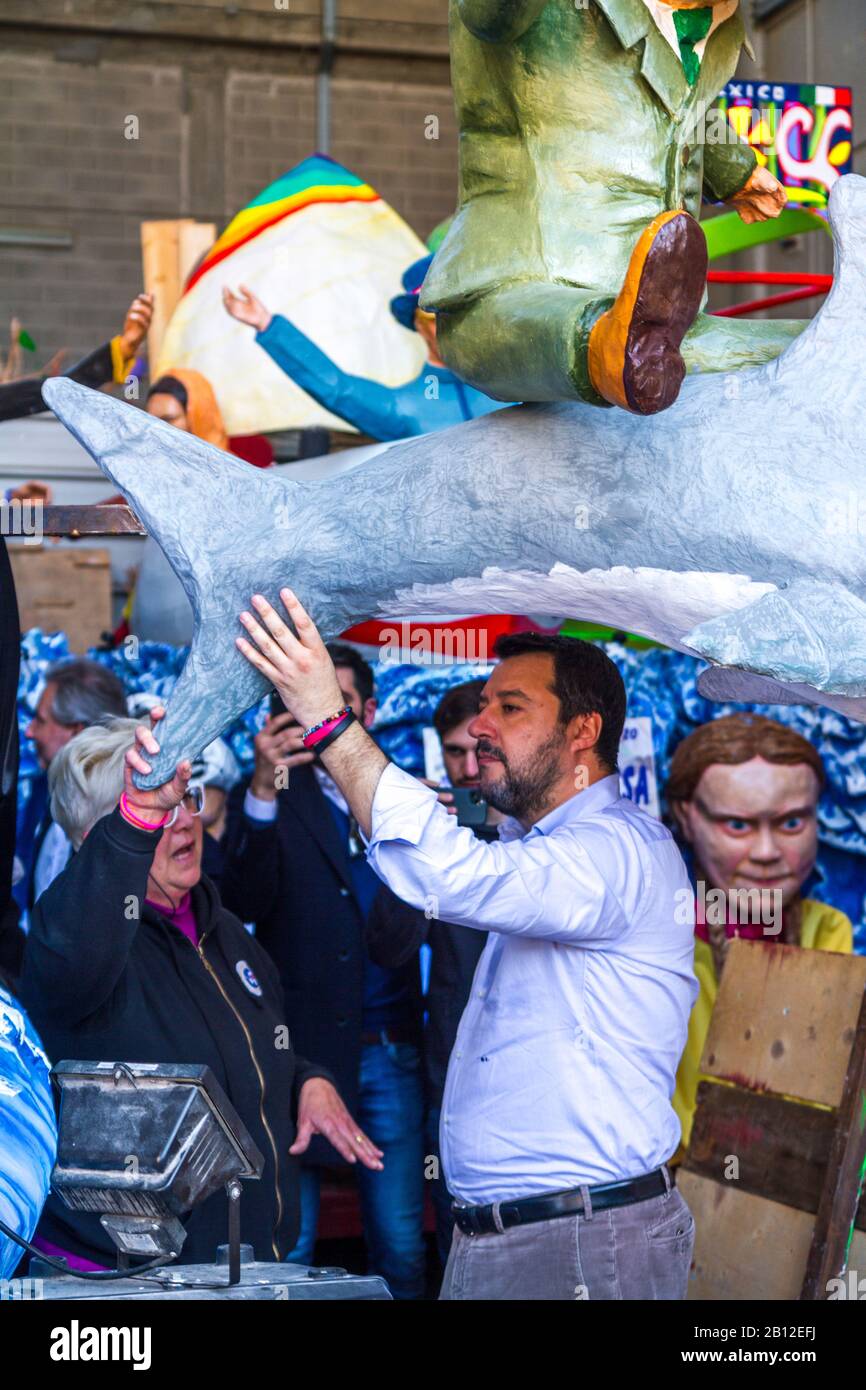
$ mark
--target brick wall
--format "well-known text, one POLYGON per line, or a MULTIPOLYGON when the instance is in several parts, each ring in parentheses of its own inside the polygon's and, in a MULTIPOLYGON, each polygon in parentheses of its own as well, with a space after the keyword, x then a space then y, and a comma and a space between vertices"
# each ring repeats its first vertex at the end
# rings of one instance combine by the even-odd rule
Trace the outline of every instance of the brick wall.
MULTIPOLYGON (((156 0, 146 10, 125 0, 41 0, 38 11, 16 0, 3 0, 0 26, 0 233, 59 233, 72 241, 69 248, 0 244, 0 335, 12 313, 18 314, 39 348, 27 363, 35 370, 60 346, 77 355, 117 332, 125 306, 141 287, 139 224, 144 219, 190 215, 224 225, 262 186, 316 149, 317 0, 291 0, 290 12, 278 11, 274 0, 248 0, 237 6, 233 31, 225 7, 198 0, 176 5, 156 0)), ((448 72, 445 0, 402 0, 399 20, 389 0, 340 0, 341 26, 332 82, 331 154, 370 181, 423 238, 453 210, 456 189, 456 134, 448 72), (425 138, 430 114, 438 118, 438 139, 425 138)))

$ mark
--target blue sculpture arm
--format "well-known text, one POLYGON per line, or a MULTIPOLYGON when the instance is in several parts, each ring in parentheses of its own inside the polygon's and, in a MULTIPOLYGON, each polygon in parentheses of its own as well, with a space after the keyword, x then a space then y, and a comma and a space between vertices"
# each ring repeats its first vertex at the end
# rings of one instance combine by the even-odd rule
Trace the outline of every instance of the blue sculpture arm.
POLYGON ((282 315, 274 315, 267 329, 256 334, 256 340, 286 374, 323 407, 377 440, 397 440, 413 432, 402 417, 398 392, 371 380, 344 372, 310 339, 282 315))

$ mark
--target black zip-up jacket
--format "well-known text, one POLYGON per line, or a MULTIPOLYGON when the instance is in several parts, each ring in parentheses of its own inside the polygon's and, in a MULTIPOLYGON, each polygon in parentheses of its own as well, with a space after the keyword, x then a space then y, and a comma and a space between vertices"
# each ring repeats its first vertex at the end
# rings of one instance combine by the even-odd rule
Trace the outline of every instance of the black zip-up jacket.
MULTIPOLYGON (((365 916, 353 881, 348 854, 311 764, 292 770, 289 786, 277 792, 277 817, 270 821, 255 821, 242 811, 248 782, 235 788, 229 798, 221 895, 226 905, 244 921, 255 921, 257 937, 278 968, 285 995, 287 1020, 300 1050, 328 1067, 350 1112, 357 1106, 362 1047, 365 958, 363 939, 365 916)), ((418 954, 401 964, 405 996, 400 1006, 400 1025, 421 1044, 422 1006, 418 954)), ((306 1165, 348 1166, 324 1138, 316 1135, 303 1159, 306 1165)), ((393 895, 383 883, 366 916, 376 917, 393 895)))
MULTIPOLYGON (((398 968, 415 957, 423 943, 428 943, 431 950, 430 972, 426 1000, 428 1020, 424 1036, 424 1057, 428 1107, 441 1107, 448 1065, 462 1015, 468 1001, 477 964, 488 938, 487 932, 428 918, 423 912, 392 897, 377 914, 370 916, 365 928, 365 946, 372 960, 385 968, 398 968)), ((498 830, 487 826, 474 827, 475 837, 489 841, 498 840, 498 830)))
MULTIPOLYGON (((245 1182, 241 1202, 241 1234, 260 1260, 282 1259, 293 1248, 299 1229, 299 1167, 288 1151, 296 1136, 295 1116, 300 1088, 309 1077, 330 1075, 295 1055, 284 1031, 283 997, 277 972, 266 952, 221 903, 214 887, 204 876, 191 894, 199 932, 199 948, 145 902, 148 872, 161 833, 136 829, 115 810, 92 829, 78 852, 36 903, 25 951, 19 994, 53 1063, 63 1059, 208 1064, 266 1160, 261 1180, 245 1182)), ((52 1194, 42 1214, 37 1234, 62 1248, 99 1263, 114 1264, 116 1253, 95 1215, 72 1213, 52 1194)), ((227 1240, 227 1198, 218 1191, 184 1218, 187 1235, 179 1260, 184 1263, 213 1261, 217 1246, 227 1240)))

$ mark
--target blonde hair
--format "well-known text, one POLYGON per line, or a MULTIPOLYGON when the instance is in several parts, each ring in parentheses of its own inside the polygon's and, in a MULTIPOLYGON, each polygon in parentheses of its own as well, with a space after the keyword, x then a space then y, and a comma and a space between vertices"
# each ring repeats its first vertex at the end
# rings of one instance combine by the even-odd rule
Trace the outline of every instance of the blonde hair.
POLYGON ((96 822, 111 812, 117 804, 123 789, 125 754, 135 741, 135 731, 138 721, 134 719, 114 717, 85 729, 71 739, 52 759, 48 771, 51 814, 77 851, 88 832, 96 822))

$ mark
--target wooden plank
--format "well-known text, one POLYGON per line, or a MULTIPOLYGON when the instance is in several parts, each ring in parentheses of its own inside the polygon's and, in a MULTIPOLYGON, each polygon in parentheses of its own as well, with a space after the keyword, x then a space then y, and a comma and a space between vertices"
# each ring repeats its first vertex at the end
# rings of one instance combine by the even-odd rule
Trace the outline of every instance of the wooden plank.
POLYGON ((801 1296, 803 1300, 825 1299, 829 1280, 839 1277, 845 1269, 850 1235, 861 1197, 866 1169, 866 993, 864 993, 853 1043, 817 1216, 801 1296))
POLYGON ((103 633, 111 628, 111 577, 109 552, 105 549, 87 548, 50 548, 10 545, 8 549, 13 572, 23 632, 34 626, 47 633, 62 631, 66 634, 71 652, 82 654, 100 641, 103 633))
POLYGON ((213 245, 217 235, 216 224, 190 221, 181 223, 179 231, 179 257, 178 266, 181 286, 185 285, 190 274, 213 245))
POLYGON ((182 292, 180 269, 180 243, 181 227, 192 224, 192 219, 177 219, 141 222, 141 239, 144 289, 154 295, 153 317, 148 335, 148 359, 153 377, 156 373, 163 336, 182 292))
POLYGON ((814 1216, 742 1190, 736 1182, 720 1183, 695 1173, 680 1170, 676 1185, 693 1213, 696 1225, 696 1238, 687 1299, 696 1301, 709 1300, 740 1301, 797 1300, 807 1262, 814 1222, 814 1216))
POLYGON ((818 1210, 836 1125, 836 1112, 714 1082, 700 1082, 693 1131, 683 1168, 721 1182, 734 1181, 737 1188, 815 1214, 818 1210))
POLYGON ((744 1088, 794 1097, 837 1108, 840 1103, 866 981, 866 958, 736 938, 731 942, 723 977, 700 1067, 703 1074, 728 1080, 744 1088))
POLYGON ((42 509, 42 531, 44 535, 53 536, 78 537, 100 535, 147 535, 143 525, 128 505, 94 505, 79 505, 47 506, 42 509))

